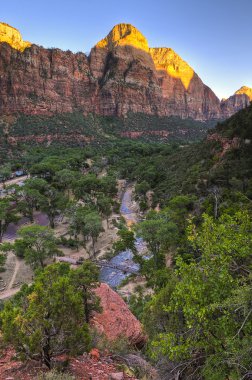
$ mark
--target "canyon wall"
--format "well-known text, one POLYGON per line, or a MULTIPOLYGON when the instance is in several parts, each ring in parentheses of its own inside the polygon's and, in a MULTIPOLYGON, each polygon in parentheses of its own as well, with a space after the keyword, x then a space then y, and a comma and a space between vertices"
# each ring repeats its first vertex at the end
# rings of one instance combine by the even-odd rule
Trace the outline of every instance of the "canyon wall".
POLYGON ((0 23, 0 115, 6 115, 18 113, 46 115, 79 111, 85 114, 94 113, 99 115, 126 116, 129 112, 163 116, 175 115, 184 118, 192 118, 196 120, 205 120, 220 119, 228 116, 247 104, 249 97, 245 94, 239 94, 235 95, 239 100, 230 99, 221 103, 211 89, 205 85, 191 67, 170 48, 149 48, 147 40, 136 28, 129 24, 121 24, 114 27, 111 32, 92 49, 88 57, 83 53, 73 53, 56 49, 48 49, 23 41, 19 32, 6 24, 0 23))

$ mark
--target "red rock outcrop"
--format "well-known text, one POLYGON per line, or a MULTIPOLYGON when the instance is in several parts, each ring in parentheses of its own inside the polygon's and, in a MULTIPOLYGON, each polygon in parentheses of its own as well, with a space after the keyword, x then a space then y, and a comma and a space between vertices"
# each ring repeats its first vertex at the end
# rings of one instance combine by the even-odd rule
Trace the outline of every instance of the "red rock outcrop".
POLYGON ((221 145, 221 151, 218 152, 217 155, 220 158, 224 157, 227 152, 233 149, 237 149, 241 146, 241 142, 240 138, 236 137, 235 137, 231 139, 226 138, 217 133, 212 133, 207 136, 207 140, 210 141, 215 141, 220 143, 221 145))
POLYGON ((131 139, 136 139, 144 135, 148 136, 155 136, 168 137, 170 133, 168 131, 164 130, 160 130, 154 131, 149 130, 147 131, 132 131, 122 132, 120 135, 123 137, 127 137, 131 139))
POLYGON ((47 49, 25 42, 18 31, 5 24, 0 24, 0 116, 17 113, 53 115, 52 114, 78 111, 88 114, 126 116, 128 112, 149 114, 163 116, 175 115, 184 118, 190 117, 199 120, 217 119, 244 106, 244 101, 220 107, 220 102, 211 89, 205 85, 191 67, 176 54, 171 48, 149 48, 147 40, 136 28, 129 24, 120 24, 114 27, 111 32, 92 49, 89 57, 82 53, 73 54, 69 51, 64 52, 58 49, 47 49))
POLYGON ((104 334, 109 341, 113 341, 119 338, 126 338, 132 345, 141 346, 145 343, 146 337, 143 333, 141 324, 131 312, 122 298, 105 283, 101 283, 100 287, 95 290, 95 294, 100 298, 100 303, 103 311, 100 313, 95 312, 92 318, 91 324, 96 328, 99 333, 104 334))

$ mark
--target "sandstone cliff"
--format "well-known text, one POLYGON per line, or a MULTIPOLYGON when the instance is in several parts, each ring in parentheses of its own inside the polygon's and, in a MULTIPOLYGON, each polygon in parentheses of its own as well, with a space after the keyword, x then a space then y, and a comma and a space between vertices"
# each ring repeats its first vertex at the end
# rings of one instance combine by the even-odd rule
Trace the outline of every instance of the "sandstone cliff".
POLYGON ((166 116, 175 115, 185 119, 189 117, 200 120, 218 119, 244 106, 243 100, 237 104, 221 105, 219 100, 212 91, 201 80, 191 67, 176 54, 171 48, 149 48, 147 40, 136 28, 129 24, 119 24, 91 50, 89 57, 82 53, 75 54, 57 49, 46 49, 23 41, 19 31, 3 23, 0 26, 0 116, 18 113, 49 115, 60 113, 80 111, 85 114, 92 113, 100 115, 125 116, 129 113, 143 113, 151 115, 166 116))
POLYGON ((245 108, 249 105, 252 100, 252 88, 246 87, 247 86, 243 86, 238 90, 231 96, 227 99, 226 100, 222 100, 221 105, 221 107, 223 118, 228 118, 241 109, 245 108))
POLYGON ((23 52, 26 48, 31 46, 31 42, 23 41, 22 37, 19 31, 16 29, 5 23, 0 23, 0 42, 4 42, 8 43, 11 47, 20 51, 23 52))
POLYGON ((117 46, 124 46, 129 45, 142 50, 149 52, 149 48, 147 39, 133 26, 130 24, 117 24, 111 31, 104 39, 97 43, 96 47, 101 48, 108 47, 110 50, 117 46))
POLYGON ((242 86, 242 87, 234 93, 237 95, 239 95, 244 94, 248 96, 250 101, 252 101, 252 88, 250 88, 246 86, 242 86))
POLYGON ((219 99, 217 97, 210 88, 205 85, 191 67, 175 52, 169 48, 153 48, 149 50, 153 59, 159 80, 159 83, 162 90, 162 97, 166 99, 166 106, 169 115, 172 115, 176 108, 176 114, 183 118, 190 117, 194 119, 212 119, 221 118, 219 99))

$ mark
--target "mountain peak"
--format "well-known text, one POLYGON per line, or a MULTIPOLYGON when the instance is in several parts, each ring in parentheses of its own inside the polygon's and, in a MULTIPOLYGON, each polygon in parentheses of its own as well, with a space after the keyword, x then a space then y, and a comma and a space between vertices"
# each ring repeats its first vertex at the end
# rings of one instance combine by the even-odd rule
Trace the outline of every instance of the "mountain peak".
POLYGON ((21 35, 19 31, 15 28, 5 23, 0 23, 0 43, 4 42, 8 43, 11 47, 22 52, 26 49, 26 48, 31 46, 31 43, 23 40, 21 35))
POLYGON ((248 96, 251 101, 252 101, 252 88, 250 88, 246 86, 242 86, 240 89, 235 92, 236 95, 240 95, 245 94, 248 96))
POLYGON ((96 47, 101 48, 107 47, 111 49, 117 46, 122 46, 129 45, 142 50, 149 51, 148 41, 137 28, 130 24, 121 23, 113 27, 109 34, 103 39, 97 43, 96 47))

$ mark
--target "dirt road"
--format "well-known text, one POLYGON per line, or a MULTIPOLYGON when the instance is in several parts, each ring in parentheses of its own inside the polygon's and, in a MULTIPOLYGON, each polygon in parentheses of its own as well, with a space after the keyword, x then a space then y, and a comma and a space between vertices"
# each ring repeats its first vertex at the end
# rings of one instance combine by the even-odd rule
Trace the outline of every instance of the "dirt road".
MULTIPOLYGON (((9 180, 5 182, 5 187, 15 184, 20 183, 18 182, 23 182, 24 180, 28 178, 28 176, 26 175, 18 177, 17 177, 13 179, 9 180)), ((2 182, 0 184, 0 188, 1 190, 4 186, 2 182)))
POLYGON ((12 288, 16 281, 16 278, 21 264, 21 260, 15 256, 11 251, 8 255, 8 261, 13 263, 14 261, 14 267, 13 272, 11 276, 10 280, 5 290, 0 292, 0 299, 3 299, 8 298, 15 294, 20 288, 19 286, 14 288, 12 288))

